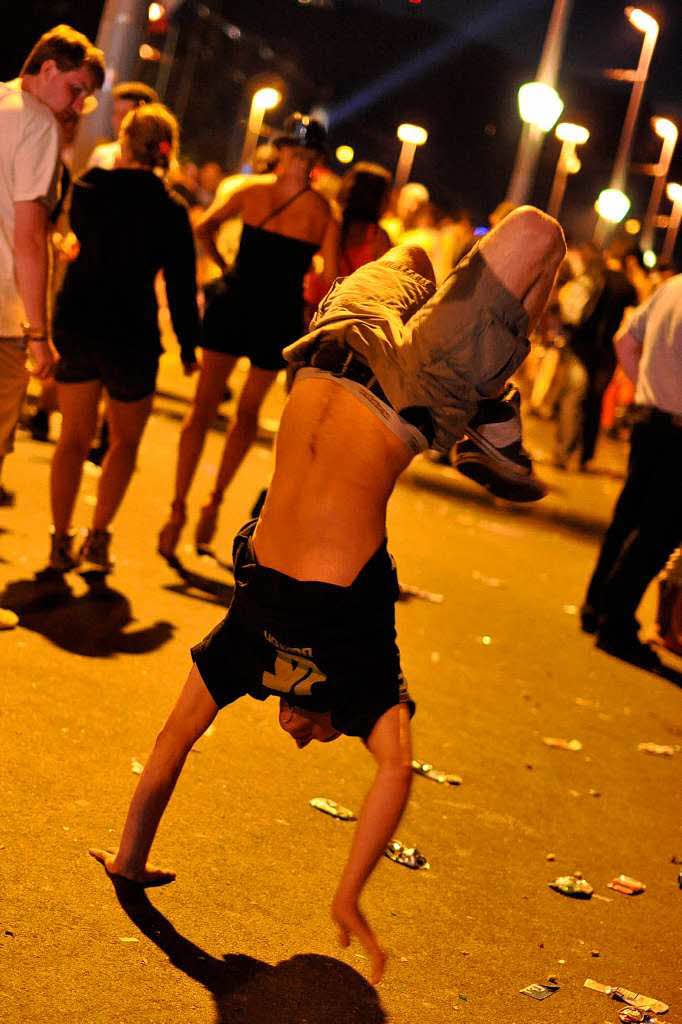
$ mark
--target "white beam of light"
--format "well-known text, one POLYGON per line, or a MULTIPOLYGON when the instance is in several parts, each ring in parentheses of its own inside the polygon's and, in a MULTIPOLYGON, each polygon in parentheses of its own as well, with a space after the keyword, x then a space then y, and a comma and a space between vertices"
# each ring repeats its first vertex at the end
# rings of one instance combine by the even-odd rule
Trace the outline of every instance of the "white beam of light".
MULTIPOLYGON (((330 110, 330 126, 336 126, 352 118, 415 79, 421 76, 432 67, 443 62, 465 48, 467 44, 500 29, 509 21, 518 19, 520 5, 512 0, 500 0, 491 9, 472 21, 459 31, 450 33, 440 41, 428 47, 415 57, 384 74, 330 110)), ((546 0, 526 0, 524 6, 526 10, 546 8, 546 0)))

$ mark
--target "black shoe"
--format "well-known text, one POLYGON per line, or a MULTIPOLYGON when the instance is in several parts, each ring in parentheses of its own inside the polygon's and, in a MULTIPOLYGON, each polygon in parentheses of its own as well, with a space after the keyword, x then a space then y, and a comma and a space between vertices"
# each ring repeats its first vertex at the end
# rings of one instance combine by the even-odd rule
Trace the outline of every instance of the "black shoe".
POLYGON ((599 624, 599 614, 595 608, 587 603, 580 607, 580 624, 583 632, 593 635, 598 632, 599 624))
POLYGON ((636 636, 622 637, 615 637, 600 631, 597 636, 596 647, 608 654, 646 670, 654 672, 661 672, 664 668, 663 664, 658 656, 648 645, 641 642, 636 636))
POLYGON ((453 465, 459 472, 483 486, 494 495, 510 501, 527 502, 539 500, 547 494, 547 487, 534 475, 532 461, 522 444, 520 405, 520 392, 511 385, 502 397, 482 400, 475 415, 466 428, 466 438, 454 446, 453 465))
POLYGON ((7 490, 4 486, 0 485, 0 507, 13 507, 15 504, 15 492, 7 490))
POLYGON ((49 415, 47 411, 39 408, 27 421, 27 427, 33 440, 41 442, 47 442, 49 438, 49 415))
POLYGON ((108 574, 113 568, 113 562, 109 556, 109 547, 111 539, 111 533, 107 530, 99 530, 89 529, 78 555, 78 561, 81 574, 93 573, 108 574))

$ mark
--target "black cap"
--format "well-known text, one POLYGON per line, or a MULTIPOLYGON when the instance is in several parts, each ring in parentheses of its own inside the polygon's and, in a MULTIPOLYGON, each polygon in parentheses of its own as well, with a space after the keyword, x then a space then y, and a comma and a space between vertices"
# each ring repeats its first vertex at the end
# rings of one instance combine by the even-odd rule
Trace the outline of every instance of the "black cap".
POLYGON ((295 146, 314 150, 322 154, 327 153, 327 134, 323 125, 318 121, 308 116, 297 112, 291 115, 284 124, 284 133, 273 140, 277 149, 286 146, 295 146))

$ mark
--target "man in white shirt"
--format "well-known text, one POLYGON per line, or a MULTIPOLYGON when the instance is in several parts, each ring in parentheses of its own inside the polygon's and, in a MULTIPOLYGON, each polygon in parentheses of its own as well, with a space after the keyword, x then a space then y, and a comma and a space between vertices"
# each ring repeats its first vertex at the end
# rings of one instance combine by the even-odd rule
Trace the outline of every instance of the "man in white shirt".
POLYGON ((661 286, 636 312, 614 341, 621 366, 636 385, 635 400, 639 413, 632 431, 630 456, 626 480, 601 548, 581 612, 582 630, 597 634, 598 648, 655 672, 663 666, 655 653, 638 638, 637 608, 647 588, 682 538, 682 275, 676 275, 661 286))
POLYGON ((48 279, 48 256, 47 249, 48 215, 58 199, 60 133, 56 117, 81 114, 85 100, 104 80, 104 55, 82 34, 63 24, 42 35, 27 58, 17 80, 0 84, 0 474, 5 455, 12 450, 13 436, 28 378, 25 358, 31 359, 34 374, 41 379, 49 375, 54 359, 48 336, 46 303, 48 279))

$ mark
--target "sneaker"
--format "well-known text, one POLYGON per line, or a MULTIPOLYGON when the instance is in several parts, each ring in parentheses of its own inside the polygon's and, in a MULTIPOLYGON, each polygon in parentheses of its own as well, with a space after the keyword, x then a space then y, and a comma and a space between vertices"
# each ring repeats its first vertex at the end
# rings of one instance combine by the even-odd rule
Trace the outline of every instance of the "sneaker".
POLYGON ((509 385, 504 395, 494 399, 484 399, 480 402, 476 413, 466 428, 466 437, 455 445, 452 464, 464 475, 478 483, 496 496, 510 501, 527 502, 539 500, 547 494, 547 487, 534 475, 531 458, 522 446, 520 406, 521 398, 518 389, 509 385))
POLYGON ((82 574, 90 572, 107 573, 113 569, 113 563, 109 556, 109 546, 111 539, 111 533, 107 530, 99 530, 89 529, 79 552, 80 570, 82 574))
POLYGON ((62 535, 57 535, 52 527, 51 534, 51 547, 48 565, 50 569, 60 572, 66 572, 76 568, 79 563, 78 558, 72 553, 72 548, 75 537, 75 531, 68 531, 62 535))

